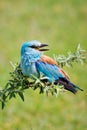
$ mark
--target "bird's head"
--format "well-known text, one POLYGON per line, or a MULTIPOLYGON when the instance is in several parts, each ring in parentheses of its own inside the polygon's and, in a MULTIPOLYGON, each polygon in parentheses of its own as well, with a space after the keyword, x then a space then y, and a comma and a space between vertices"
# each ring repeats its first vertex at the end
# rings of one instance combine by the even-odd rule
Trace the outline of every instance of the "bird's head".
POLYGON ((21 50, 21 55, 25 54, 24 53, 28 51, 28 52, 32 52, 30 51, 35 52, 40 52, 50 50, 46 48, 42 48, 48 46, 48 44, 43 44, 40 42, 36 40, 31 40, 33 41, 26 42, 22 45, 21 50))

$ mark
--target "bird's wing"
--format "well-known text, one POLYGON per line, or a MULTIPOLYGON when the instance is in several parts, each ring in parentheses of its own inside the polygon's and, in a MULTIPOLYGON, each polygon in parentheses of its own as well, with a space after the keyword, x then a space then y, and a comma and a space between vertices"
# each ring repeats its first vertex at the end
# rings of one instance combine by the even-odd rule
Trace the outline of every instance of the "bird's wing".
POLYGON ((42 55, 40 59, 40 61, 39 59, 36 63, 36 67, 38 71, 42 73, 50 79, 48 80, 56 80, 60 78, 58 77, 64 77, 68 78, 68 76, 58 65, 56 61, 55 61, 51 58, 45 55, 42 55))

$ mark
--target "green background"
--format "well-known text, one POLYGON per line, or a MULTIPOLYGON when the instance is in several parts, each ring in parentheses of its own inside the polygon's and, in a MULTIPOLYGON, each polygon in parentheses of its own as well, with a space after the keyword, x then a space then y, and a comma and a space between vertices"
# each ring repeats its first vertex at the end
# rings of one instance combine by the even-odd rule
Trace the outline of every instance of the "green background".
MULTIPOLYGON (((24 41, 34 40, 35 39, 40 41, 43 43, 48 43, 50 48, 50 52, 45 53, 53 58, 53 54, 59 55, 60 54, 67 54, 67 51, 73 51, 73 53, 80 42, 82 48, 87 50, 87 0, 0 0, 0 86, 5 87, 4 86, 9 78, 9 72, 13 70, 9 62, 12 61, 13 63, 20 62, 20 50, 21 46, 24 41)), ((49 130, 86 130, 87 128, 87 70, 87 64, 80 65, 82 64, 74 64, 73 68, 69 68, 65 67, 64 68, 70 76, 72 81, 80 86, 84 89, 84 93, 79 91, 77 95, 73 95, 72 93, 68 92, 62 94, 57 97, 53 96, 40 95, 38 90, 34 91, 30 89, 25 92, 25 102, 22 102, 19 97, 8 102, 7 105, 3 111, 0 108, 0 130, 49 130)))

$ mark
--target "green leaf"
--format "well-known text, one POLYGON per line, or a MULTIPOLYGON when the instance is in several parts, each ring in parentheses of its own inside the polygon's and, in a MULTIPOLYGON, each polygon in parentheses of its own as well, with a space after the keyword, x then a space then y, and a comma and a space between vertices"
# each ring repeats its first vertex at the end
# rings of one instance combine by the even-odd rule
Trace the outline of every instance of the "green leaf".
POLYGON ((12 97, 16 98, 16 95, 13 93, 12 93, 9 95, 9 99, 14 98, 12 97))
POLYGON ((39 94, 40 92, 40 94, 44 93, 44 89, 41 85, 40 90, 39 94))
POLYGON ((23 92, 19 91, 18 93, 20 98, 23 100, 21 101, 24 101, 24 97, 23 92))
POLYGON ((5 105, 4 101, 3 103, 2 101, 2 111, 4 109, 5 105))

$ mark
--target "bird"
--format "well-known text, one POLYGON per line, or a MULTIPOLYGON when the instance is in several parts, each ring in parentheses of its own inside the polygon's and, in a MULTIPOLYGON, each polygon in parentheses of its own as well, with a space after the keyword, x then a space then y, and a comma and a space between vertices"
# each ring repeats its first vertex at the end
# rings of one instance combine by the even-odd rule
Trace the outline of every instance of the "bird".
POLYGON ((28 41, 24 42, 21 48, 21 56, 20 67, 22 72, 24 76, 27 76, 32 79, 35 80, 34 77, 40 78, 40 76, 41 74, 44 78, 45 76, 48 82, 49 80, 49 83, 54 83, 54 85, 63 85, 65 90, 67 90, 73 93, 74 94, 76 94, 78 90, 84 91, 82 90, 84 89, 82 89, 76 85, 72 82, 71 81, 68 75, 59 65, 55 60, 50 57, 46 55, 44 55, 44 52, 49 50, 48 45, 49 44, 41 43, 40 41, 36 40, 30 40, 32 41, 28 41))

